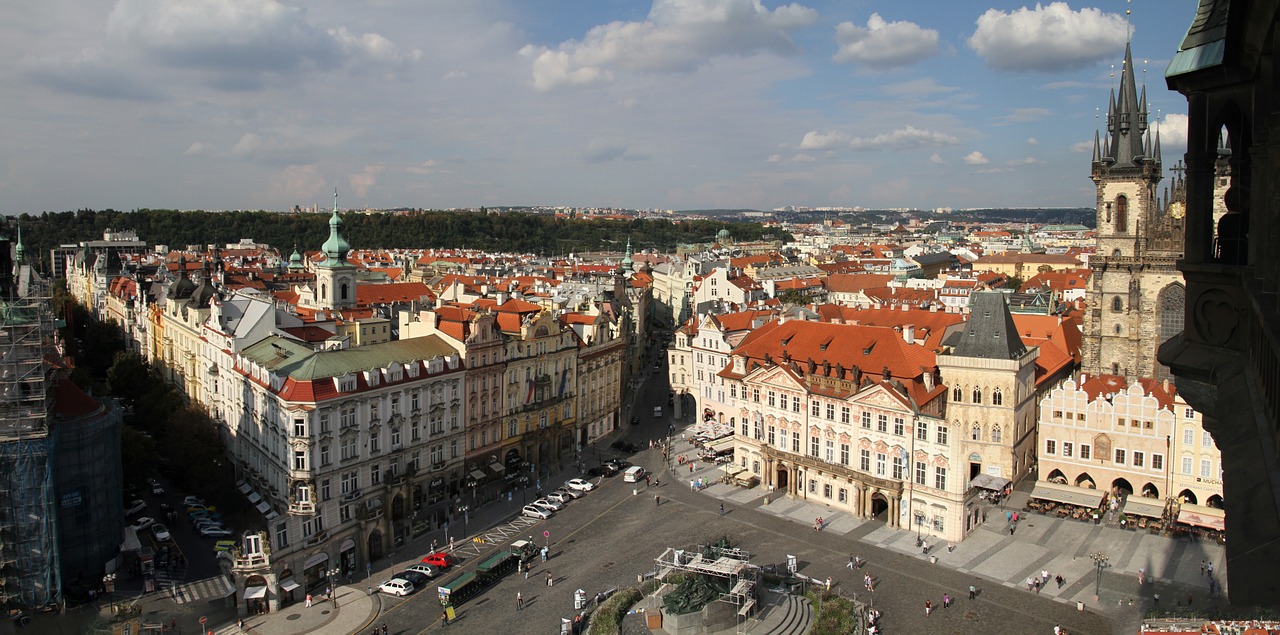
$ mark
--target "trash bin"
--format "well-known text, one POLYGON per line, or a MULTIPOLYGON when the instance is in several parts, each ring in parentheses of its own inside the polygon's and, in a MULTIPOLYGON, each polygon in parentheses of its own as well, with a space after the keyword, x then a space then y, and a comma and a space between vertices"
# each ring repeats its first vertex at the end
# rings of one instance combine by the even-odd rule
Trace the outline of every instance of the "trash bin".
POLYGON ((582 589, 577 589, 574 593, 574 610, 582 610, 586 604, 586 592, 582 589))
POLYGON ((937 556, 930 556, 930 560, 932 564, 936 564, 937 562, 937 556))
POLYGON ((1084 611, 1085 607, 1085 603, 1082 601, 1077 601, 1077 610, 1080 611, 1084 611))

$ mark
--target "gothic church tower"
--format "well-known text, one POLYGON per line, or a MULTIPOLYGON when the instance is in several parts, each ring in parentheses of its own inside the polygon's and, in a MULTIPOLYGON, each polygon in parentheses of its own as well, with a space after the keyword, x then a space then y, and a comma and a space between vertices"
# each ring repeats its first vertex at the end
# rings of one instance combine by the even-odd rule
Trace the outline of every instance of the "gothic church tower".
POLYGON ((1157 190, 1162 177, 1159 132, 1148 128, 1148 111, 1145 86, 1138 92, 1130 47, 1126 48, 1118 95, 1113 88, 1107 115, 1105 139, 1095 135, 1091 177, 1096 187, 1096 252, 1088 261, 1093 271, 1084 330, 1084 370, 1089 373, 1105 373, 1136 377, 1169 377, 1168 372, 1156 359, 1157 346, 1182 330, 1185 292, 1182 274, 1176 268, 1176 260, 1182 256, 1184 228, 1180 205, 1161 204, 1157 190))

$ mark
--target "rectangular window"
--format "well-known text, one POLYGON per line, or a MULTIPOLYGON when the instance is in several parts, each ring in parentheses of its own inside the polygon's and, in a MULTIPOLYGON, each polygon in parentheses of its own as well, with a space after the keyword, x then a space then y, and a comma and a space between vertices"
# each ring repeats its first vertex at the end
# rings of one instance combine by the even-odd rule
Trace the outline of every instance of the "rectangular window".
POLYGON ((1074 453, 1074 444, 1071 442, 1062 442, 1062 457, 1072 457, 1074 453))
POLYGON ((287 522, 280 522, 275 529, 276 531, 275 536, 276 538, 274 546, 277 549, 283 549, 289 545, 288 532, 288 526, 287 522))
POLYGON ((821 413, 821 404, 816 401, 811 401, 811 410, 810 414, 814 417, 819 417, 821 413))
POLYGON ((1212 437, 1208 431, 1202 431, 1201 443, 1202 447, 1207 448, 1212 448, 1213 444, 1212 437))
POLYGON ((345 523, 351 520, 352 516, 351 509, 351 505, 341 505, 339 508, 340 523, 345 523))
POLYGON ((860 470, 864 472, 870 472, 870 450, 866 449, 860 449, 860 470))
POLYGON ((876 453, 876 476, 882 477, 885 476, 886 470, 886 455, 882 453, 876 453))
POLYGON ((834 404, 826 404, 826 419, 834 421, 835 419, 835 408, 834 404))
POLYGON ((1194 430, 1189 427, 1183 430, 1183 445, 1190 446, 1194 444, 1194 430))
POLYGON ((905 429, 905 424, 904 420, 900 417, 895 417, 894 422, 894 434, 898 436, 903 436, 905 429))
POLYGON ((797 396, 792 396, 792 411, 797 413, 801 411, 801 399, 797 396))
POLYGON ((1121 428, 1125 427, 1126 421, 1124 418, 1120 418, 1118 419, 1117 420, 1117 425, 1120 429, 1121 428))
POLYGON ((776 407, 776 393, 772 391, 768 391, 768 407, 776 407))
POLYGON ((330 431, 330 421, 328 413, 324 413, 320 415, 319 414, 320 430, 321 433, 325 433, 330 431))
POLYGON ((916 422, 916 439, 923 441, 928 441, 928 433, 929 431, 927 423, 920 421, 922 422, 916 422))
POLYGON ((829 484, 823 484, 823 493, 824 497, 828 499, 832 498, 832 486, 829 484))
POLYGON ((1091 446, 1083 444, 1079 445, 1079 458, 1085 460, 1089 460, 1091 457, 1091 446))
POLYGON ((838 502, 842 503, 846 503, 848 498, 848 493, 846 488, 838 488, 838 502))
POLYGON ((926 485, 927 471, 927 463, 917 461, 915 464, 915 483, 922 486, 926 485))
POLYGON ((810 455, 814 457, 818 457, 820 450, 820 441, 818 437, 814 436, 815 437, 810 437, 810 455))
POLYGON ((834 446, 834 440, 825 440, 825 460, 829 463, 833 463, 835 459, 834 458, 835 451, 834 446))
POLYGON ((325 479, 321 481, 321 501, 328 501, 331 497, 331 488, 329 479, 325 479))
POLYGON ((394 427, 391 431, 391 448, 398 448, 401 444, 401 433, 399 427, 394 427))
POLYGON ((871 413, 865 411, 861 413, 861 427, 867 429, 871 429, 871 413))
POLYGON ((749 425, 748 420, 744 419, 741 424, 741 433, 744 438, 749 435, 749 425))
POLYGON ((293 470, 307 470, 307 456, 305 450, 295 450, 293 454, 293 470))
POLYGON ((1157 454, 1152 454, 1151 456, 1150 467, 1154 470, 1158 471, 1163 470, 1163 455, 1157 454))
POLYGON ((847 406, 841 406, 841 422, 848 425, 851 421, 850 417, 851 413, 850 408, 847 406))
POLYGON ((1190 419, 1194 419, 1195 412, 1192 407, 1186 407, 1184 410, 1184 418, 1190 419))
POLYGON ((840 463, 843 465, 849 465, 850 457, 850 445, 843 443, 840 446, 840 463))
POLYGON ((817 481, 812 479, 809 482, 809 492, 815 494, 816 494, 817 490, 817 481))
POLYGON ((369 445, 371 453, 380 452, 380 434, 371 434, 369 440, 369 445))
POLYGON ((306 431, 305 420, 302 418, 295 418, 293 421, 293 435, 299 437, 306 436, 306 431))
POLYGON ((935 489, 946 490, 947 472, 946 468, 939 466, 935 466, 935 489))
POLYGON ((1201 459, 1200 464, 1200 476, 1203 478, 1209 478, 1211 474, 1211 459, 1201 459))
POLYGON ((754 403, 760 403, 760 392, 759 388, 753 388, 752 393, 752 399, 754 403))
POLYGON ((771 446, 775 445, 775 435, 776 429, 774 425, 769 425, 767 431, 767 443, 771 446))
POLYGON ((1138 451, 1134 451, 1132 454, 1133 462, 1133 466, 1138 467, 1143 467, 1145 457, 1144 452, 1138 451))
POLYGON ((1126 464, 1126 451, 1123 449, 1115 449, 1114 462, 1118 465, 1122 465, 1126 464))
POLYGON ((944 445, 948 444, 948 435, 949 437, 948 429, 945 424, 940 424, 937 426, 936 441, 939 445, 944 445))
POLYGON ((381 473, 378 464, 373 464, 370 468, 370 482, 374 485, 380 484, 381 480, 381 473))
POLYGON ((1184 456, 1182 459, 1182 467, 1181 472, 1185 475, 1191 475, 1193 471, 1193 461, 1192 457, 1188 456, 1184 456))
POLYGON ((801 446, 800 433, 793 431, 792 436, 792 452, 797 453, 797 454, 801 452, 801 446))
POLYGON ((896 480, 902 480, 905 467, 905 460, 900 456, 894 456, 892 463, 892 478, 896 480))
POLYGON ((877 418, 877 431, 882 433, 887 432, 888 416, 885 414, 879 414, 877 418))
POLYGON ((330 445, 326 444, 320 446, 320 457, 322 466, 326 466, 330 464, 331 460, 331 454, 330 445))

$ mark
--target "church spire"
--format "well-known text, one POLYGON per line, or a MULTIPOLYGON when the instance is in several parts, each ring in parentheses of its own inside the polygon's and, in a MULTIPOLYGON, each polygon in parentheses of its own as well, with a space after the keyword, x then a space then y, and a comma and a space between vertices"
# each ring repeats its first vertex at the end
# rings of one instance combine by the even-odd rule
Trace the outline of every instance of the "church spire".
POLYGON ((329 221, 330 235, 323 245, 322 250, 326 257, 323 264, 330 266, 344 264, 351 246, 341 237, 340 230, 342 221, 338 214, 337 191, 335 187, 333 212, 329 221))
POLYGON ((1143 145, 1143 133, 1147 128, 1145 99, 1139 100, 1133 65, 1131 46, 1126 44, 1125 55, 1120 78, 1119 94, 1113 98, 1114 115, 1108 116, 1109 155, 1114 167, 1136 167, 1145 153, 1143 145))

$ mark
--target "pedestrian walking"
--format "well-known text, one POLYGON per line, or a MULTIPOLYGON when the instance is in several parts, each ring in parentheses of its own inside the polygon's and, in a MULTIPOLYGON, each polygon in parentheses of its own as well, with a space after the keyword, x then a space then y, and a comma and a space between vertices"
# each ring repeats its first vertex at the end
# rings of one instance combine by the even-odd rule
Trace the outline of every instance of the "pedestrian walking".
POLYGON ((384 622, 381 627, 381 635, 387 635, 388 633, 388 627, 386 622, 384 622))
POLYGON ((1043 569, 1041 573, 1042 582, 1047 583, 1049 579, 1049 573, 1047 569, 1043 569))
POLYGON ((968 588, 968 596, 969 600, 974 600, 976 597, 976 587, 971 584, 968 588))
POLYGON ((449 624, 449 619, 448 608, 447 606, 442 608, 442 614, 441 618, 442 624, 446 626, 449 624))
POLYGON ((1015 524, 1011 524, 1009 527, 1009 532, 1010 536, 1013 536, 1015 532, 1016 526, 1015 524))
POLYGON ((1205 575, 1207 562, 1206 560, 1202 560, 1200 564, 1200 574, 1201 576, 1205 575))
POLYGON ((1011 522, 1012 520, 1012 511, 1006 511, 1006 522, 1011 522))
POLYGON ((312 595, 308 593, 305 597, 305 608, 310 608, 312 605, 312 595))
POLYGON ((1160 598, 1159 593, 1155 593, 1154 595, 1153 593, 1153 603, 1157 608, 1160 604, 1160 598))
POLYGON ((244 622, 243 618, 239 618, 237 622, 237 625, 240 631, 244 631, 244 622))
POLYGON ((549 556, 549 552, 548 547, 544 546, 540 551, 541 561, 546 562, 549 556))
POLYGON ((721 503, 719 507, 719 514, 720 516, 724 516, 725 512, 723 503, 721 503))
POLYGON ((1042 584, 1041 580, 1037 578, 1037 579, 1034 580, 1034 589, 1036 594, 1039 594, 1042 584))
POLYGON ((925 605, 926 616, 930 616, 932 609, 932 604, 931 600, 927 599, 926 598, 925 605))
POLYGON ((1060 635, 1062 634, 1062 630, 1060 626, 1060 625, 1055 624, 1054 629, 1054 635, 1060 635))
POLYGON ((655 506, 661 505, 660 504, 660 499, 659 495, 655 495, 654 499, 655 501, 655 506))
POLYGON ((1027 587, 1028 591, 1031 591, 1033 587, 1033 578, 1029 577, 1025 580, 1027 587))
POLYGON ((855 556, 850 553, 849 561, 847 566, 851 571, 855 569, 855 556))
POLYGON ((1213 564, 1212 562, 1208 562, 1206 566, 1206 571, 1208 576, 1211 577, 1213 576, 1213 564))
POLYGON ((695 481, 691 479, 689 482, 691 492, 692 491, 696 491, 696 485, 695 481))
POLYGON ((1146 572, 1145 567, 1139 568, 1138 577, 1138 581, 1141 586, 1145 583, 1145 574, 1146 572))
POLYGON ((516 601, 517 611, 522 611, 523 607, 523 598, 521 592, 517 592, 516 601))
POLYGON ((548 587, 553 586, 554 579, 552 574, 549 570, 546 574, 546 582, 548 587))
POLYGON ((943 603, 942 604, 945 610, 950 607, 951 601, 950 595, 944 592, 942 599, 943 603))
POLYGON ((868 592, 874 592, 873 578, 868 574, 864 574, 864 585, 868 592))
POLYGON ((929 545, 927 541, 926 539, 926 541, 922 541, 922 553, 927 556, 929 549, 929 545))
POLYGON ((1061 589, 1065 582, 1065 580, 1062 575, 1058 574, 1055 578, 1056 583, 1058 588, 1061 589))

